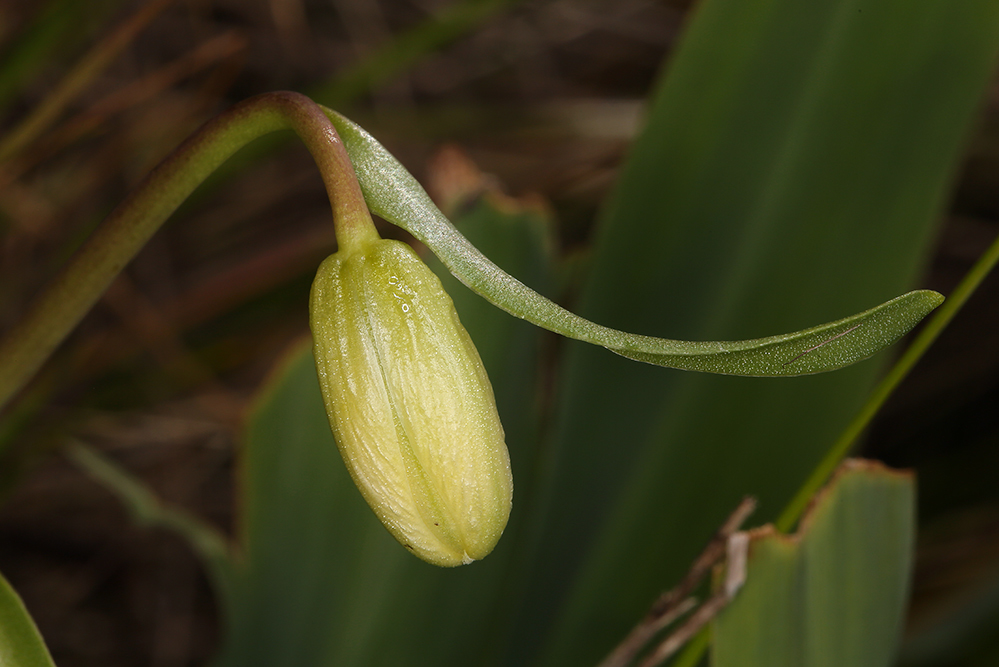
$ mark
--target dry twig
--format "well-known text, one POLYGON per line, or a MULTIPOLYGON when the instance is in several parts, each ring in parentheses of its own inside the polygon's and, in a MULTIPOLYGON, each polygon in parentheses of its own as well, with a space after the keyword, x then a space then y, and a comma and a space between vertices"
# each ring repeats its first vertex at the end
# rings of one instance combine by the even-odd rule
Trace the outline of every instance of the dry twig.
POLYGON ((722 525, 678 585, 658 598, 643 618, 616 648, 600 663, 599 667, 625 667, 631 663, 646 644, 665 627, 696 606, 696 600, 688 597, 715 565, 728 554, 729 567, 724 587, 700 606, 684 624, 668 637, 641 663, 642 667, 652 667, 671 655, 726 605, 741 585, 745 570, 745 549, 748 543, 744 535, 735 533, 756 507, 756 500, 747 496, 722 525))

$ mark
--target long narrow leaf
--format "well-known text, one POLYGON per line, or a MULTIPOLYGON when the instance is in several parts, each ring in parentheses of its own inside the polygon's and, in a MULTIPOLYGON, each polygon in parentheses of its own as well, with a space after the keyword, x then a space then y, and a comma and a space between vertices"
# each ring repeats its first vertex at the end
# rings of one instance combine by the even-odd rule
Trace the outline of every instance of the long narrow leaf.
POLYGON ((690 342, 632 334, 595 324, 562 308, 503 271, 468 242, 443 215, 410 173, 366 131, 336 112, 323 107, 344 141, 371 211, 406 230, 430 247, 446 266, 470 288, 507 312, 565 336, 602 346, 626 357, 666 367, 742 376, 796 376, 834 370, 870 356, 901 337, 943 300, 933 291, 914 291, 854 316, 793 333, 742 341, 690 342))

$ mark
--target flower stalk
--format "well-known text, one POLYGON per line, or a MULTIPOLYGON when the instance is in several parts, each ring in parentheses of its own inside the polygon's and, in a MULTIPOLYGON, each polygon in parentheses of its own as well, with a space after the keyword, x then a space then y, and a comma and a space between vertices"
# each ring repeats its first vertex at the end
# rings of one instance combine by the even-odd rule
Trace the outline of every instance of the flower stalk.
POLYGON ((248 99, 207 122, 157 166, 103 222, 38 299, 22 320, 0 340, 0 410, 25 386, 46 360, 107 289, 114 278, 185 199, 224 161, 252 140, 274 131, 292 129, 304 142, 318 165, 331 201, 337 236, 345 245, 377 236, 342 143, 323 111, 307 97, 293 92, 272 92, 248 99))

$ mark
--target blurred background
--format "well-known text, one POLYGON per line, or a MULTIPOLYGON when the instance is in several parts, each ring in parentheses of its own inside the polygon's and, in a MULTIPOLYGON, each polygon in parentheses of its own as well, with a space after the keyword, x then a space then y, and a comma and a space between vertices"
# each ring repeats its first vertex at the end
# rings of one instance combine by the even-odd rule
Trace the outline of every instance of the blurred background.
MULTIPOLYGON (((641 121, 646 98, 684 25, 692 3, 671 0, 119 0, 18 2, 0 4, 0 331, 11 326, 67 256, 141 177, 202 122, 241 99, 270 90, 297 90, 343 112, 371 132, 419 178, 446 211, 486 192, 503 192, 509 205, 539 211, 555 224, 563 304, 572 307, 574 280, 584 268, 592 224, 641 121)), ((59 665, 200 665, 211 659, 219 638, 215 604, 202 568, 183 542, 166 531, 137 527, 113 497, 59 453, 69 439, 85 440, 149 483, 162 498, 233 533, 233 462, 242 414, 276 360, 307 333, 307 295, 316 266, 335 246, 329 210, 317 171, 303 147, 285 137, 245 150, 194 196, 131 264, 0 426, 0 569, 22 595, 59 665)), ((884 410, 864 442, 863 454, 919 472, 921 528, 910 623, 914 631, 958 609, 967 621, 940 631, 960 634, 967 647, 991 639, 999 606, 999 277, 990 277, 884 410)), ((999 79, 981 106, 921 286, 948 293, 999 232, 999 79)), ((383 226, 384 235, 402 237, 401 231, 383 226)))

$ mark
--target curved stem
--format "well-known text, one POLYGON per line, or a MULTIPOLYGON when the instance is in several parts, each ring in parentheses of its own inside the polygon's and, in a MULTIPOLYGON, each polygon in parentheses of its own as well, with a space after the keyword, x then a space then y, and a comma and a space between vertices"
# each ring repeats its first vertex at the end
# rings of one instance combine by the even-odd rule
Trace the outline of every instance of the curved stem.
POLYGON ((999 238, 997 238, 976 262, 940 308, 919 332, 897 362, 874 389, 861 409, 834 443, 806 481, 782 512, 776 522, 777 528, 786 533, 792 529, 815 495, 828 480, 890 396, 963 306, 981 283, 999 262, 999 238))
MULTIPOLYGON (((888 373, 875 388, 865 404, 833 445, 777 519, 775 525, 782 532, 789 533, 807 508, 811 500, 828 480, 885 402, 968 300, 982 282, 999 263, 999 238, 997 238, 976 262, 941 307, 920 331, 913 341, 888 373)), ((704 628, 691 642, 675 663, 675 667, 694 667, 701 661, 710 643, 710 628, 704 628)))
POLYGON ((331 202, 339 246, 350 247, 378 238, 343 144, 322 110, 306 96, 290 92, 266 93, 242 102, 206 123, 153 170, 107 218, 37 300, 23 319, 0 342, 0 409, 5 405, 28 381, 100 297, 111 282, 154 233, 199 184, 236 151, 254 139, 276 130, 291 129, 303 140, 319 168, 331 202))

